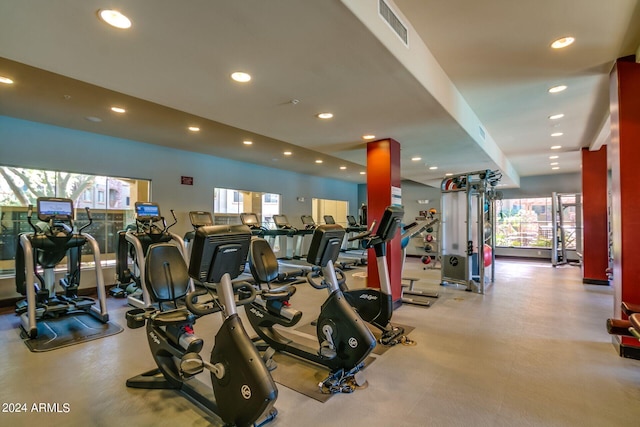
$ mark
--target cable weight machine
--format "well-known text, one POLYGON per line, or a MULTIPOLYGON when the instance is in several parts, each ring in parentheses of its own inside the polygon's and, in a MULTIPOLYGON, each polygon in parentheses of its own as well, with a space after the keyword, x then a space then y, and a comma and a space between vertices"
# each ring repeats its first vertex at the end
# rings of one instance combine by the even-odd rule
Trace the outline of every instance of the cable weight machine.
POLYGON ((501 198, 501 193, 494 189, 502 176, 499 171, 483 170, 450 176, 444 179, 441 184, 441 248, 442 254, 441 285, 458 284, 466 286, 466 291, 484 294, 486 283, 494 281, 495 273, 494 237, 495 223, 495 200, 501 198))

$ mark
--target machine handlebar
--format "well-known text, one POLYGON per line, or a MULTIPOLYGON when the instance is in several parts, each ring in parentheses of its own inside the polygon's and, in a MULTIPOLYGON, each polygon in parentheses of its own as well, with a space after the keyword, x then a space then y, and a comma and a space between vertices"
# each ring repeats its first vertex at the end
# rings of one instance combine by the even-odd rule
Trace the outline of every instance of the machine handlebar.
MULTIPOLYGON (((222 310, 222 306, 219 301, 218 296, 210 292, 212 288, 198 288, 187 295, 185 300, 188 310, 200 317, 217 312, 222 310), (210 300, 202 302, 197 301, 198 297, 207 294, 211 296, 210 300)), ((238 296, 241 292, 243 296, 235 301, 236 306, 246 305, 254 301, 256 297, 256 290, 250 283, 243 281, 232 284, 234 295, 238 296)))

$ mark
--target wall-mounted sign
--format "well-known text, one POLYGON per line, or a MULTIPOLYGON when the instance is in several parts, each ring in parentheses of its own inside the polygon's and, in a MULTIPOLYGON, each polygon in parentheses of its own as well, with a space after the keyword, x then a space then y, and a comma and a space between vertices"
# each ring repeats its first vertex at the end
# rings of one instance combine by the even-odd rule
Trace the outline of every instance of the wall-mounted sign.
POLYGON ((193 177, 185 176, 181 176, 181 184, 184 185, 193 185, 193 177))

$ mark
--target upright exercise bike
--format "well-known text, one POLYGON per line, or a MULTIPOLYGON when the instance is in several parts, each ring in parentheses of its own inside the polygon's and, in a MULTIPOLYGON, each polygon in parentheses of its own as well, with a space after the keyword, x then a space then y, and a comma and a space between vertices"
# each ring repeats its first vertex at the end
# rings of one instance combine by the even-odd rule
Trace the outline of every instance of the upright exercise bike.
MULTIPOLYGON (((302 313, 285 305, 292 293, 286 289, 263 292, 245 310, 250 323, 263 343, 262 349, 269 347, 278 351, 285 352, 324 366, 330 370, 329 376, 319 384, 322 392, 353 391, 355 385, 364 383, 360 375, 356 376, 364 365, 364 361, 376 344, 375 338, 356 311, 350 305, 340 289, 334 267, 345 232, 340 225, 322 225, 315 228, 307 258, 308 262, 321 268, 324 279, 322 285, 309 280, 311 285, 319 289, 326 289, 329 295, 323 304, 315 326, 319 348, 311 348, 296 342, 281 333, 282 329, 275 329, 275 325, 291 327, 297 324, 302 317, 302 313)), ((263 239, 252 240, 250 251, 251 270, 255 280, 262 283, 271 281, 278 273, 277 259, 268 243, 263 239)))
POLYGON ((37 338, 37 320, 81 313, 87 313, 104 323, 108 322, 109 318, 106 305, 106 297, 102 272, 99 247, 95 239, 90 235, 82 232, 93 223, 89 208, 85 208, 89 222, 79 229, 78 233, 74 232, 74 210, 72 200, 64 198, 40 197, 37 201, 37 216, 39 221, 36 225, 32 223, 33 205, 28 206, 27 220, 34 232, 20 234, 16 252, 16 290, 27 298, 17 303, 16 312, 21 316, 21 326, 29 338, 37 338), (91 247, 94 261, 99 308, 95 306, 95 299, 78 295, 81 269, 81 250, 87 242, 91 247), (59 282, 64 293, 56 294, 54 267, 67 257, 68 272, 59 282), (41 275, 38 266, 42 271, 41 275), (37 281, 33 280, 34 275, 37 281))
POLYGON ((236 305, 248 304, 255 299, 255 290, 251 284, 244 282, 232 284, 231 280, 239 275, 239 267, 245 263, 251 236, 249 228, 242 225, 220 226, 204 226, 197 229, 193 240, 190 266, 188 270, 182 254, 175 245, 164 243, 154 244, 149 247, 145 267, 146 285, 159 308, 134 309, 127 312, 127 324, 131 329, 146 326, 147 338, 157 368, 127 380, 127 387, 151 389, 176 389, 218 416, 228 425, 246 426, 263 424, 274 419, 277 413, 273 405, 279 393, 263 360, 245 330, 237 313, 236 305), (203 340, 194 335, 193 326, 197 318, 216 312, 222 312, 223 323, 216 335, 209 362, 204 361, 199 354, 203 346, 203 340), (213 392, 193 377, 206 370, 210 372, 213 392), (189 276, 206 286, 189 293, 189 276), (179 304, 184 297, 187 308, 179 304), (167 304, 172 308, 166 311, 167 304))
MULTIPOLYGON (((370 230, 351 237, 348 241, 361 241, 364 248, 374 248, 380 280, 380 288, 348 289, 345 280, 340 280, 340 285, 345 297, 363 319, 381 331, 382 335, 378 342, 384 345, 390 346, 400 343, 411 343, 404 334, 404 328, 395 326, 390 323, 393 312, 393 302, 386 256, 387 242, 393 239, 399 228, 404 212, 402 208, 395 206, 389 206, 385 210, 375 233, 370 230)), ((308 279, 313 281, 313 273, 308 279)))

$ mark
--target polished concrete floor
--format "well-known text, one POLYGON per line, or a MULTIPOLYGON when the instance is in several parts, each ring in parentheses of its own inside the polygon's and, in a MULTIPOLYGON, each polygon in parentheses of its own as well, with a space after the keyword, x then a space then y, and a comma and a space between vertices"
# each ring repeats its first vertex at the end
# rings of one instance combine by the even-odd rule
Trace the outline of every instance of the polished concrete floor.
MULTIPOLYGON (((612 288, 582 284, 579 267, 566 266, 554 269, 548 263, 498 260, 496 282, 482 295, 469 293, 455 287, 439 287, 439 270, 424 270, 417 259, 408 259, 404 275, 423 278, 416 286, 440 291, 441 297, 429 308, 405 305, 394 313, 394 322, 415 326, 411 336, 417 343, 415 347, 399 346, 390 349, 365 370, 369 386, 350 394, 336 395, 324 404, 279 385, 278 415, 272 426, 599 426, 623 426, 640 425, 640 361, 619 358, 605 329, 605 320, 613 311, 612 288)), ((125 380, 154 366, 142 330, 127 330, 114 336, 45 353, 30 353, 18 335, 18 319, 12 314, 0 315, 0 399, 2 403, 0 426, 192 426, 219 425, 219 420, 207 417, 198 407, 171 391, 126 389, 125 380), (59 403, 61 413, 32 413, 32 403, 59 403), (27 413, 8 413, 15 404, 27 404, 27 413)), ((293 304, 306 312, 302 324, 316 315, 326 294, 301 285, 293 304)), ((221 318, 214 314, 198 321, 196 331, 210 342, 221 318)), ((123 300, 110 300, 112 320, 125 327, 123 300)), ((351 287, 363 286, 364 278, 351 278, 351 287)))

